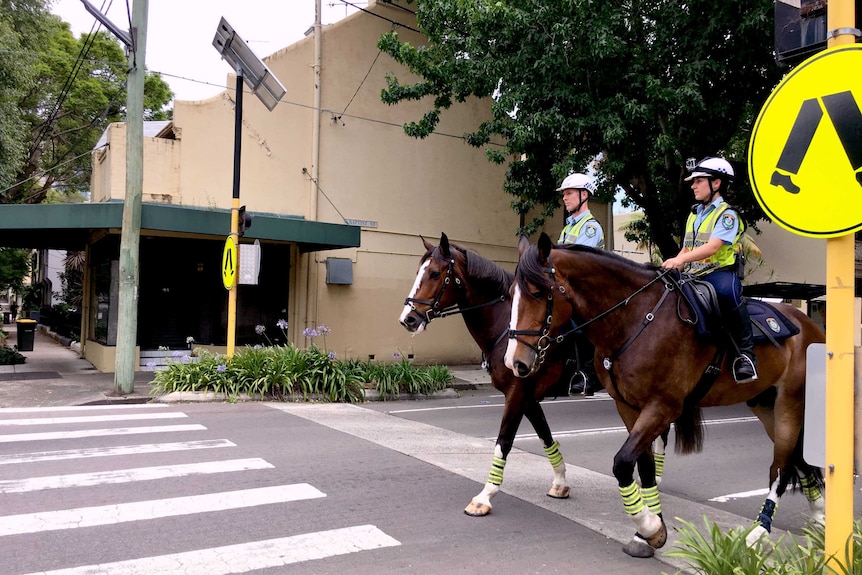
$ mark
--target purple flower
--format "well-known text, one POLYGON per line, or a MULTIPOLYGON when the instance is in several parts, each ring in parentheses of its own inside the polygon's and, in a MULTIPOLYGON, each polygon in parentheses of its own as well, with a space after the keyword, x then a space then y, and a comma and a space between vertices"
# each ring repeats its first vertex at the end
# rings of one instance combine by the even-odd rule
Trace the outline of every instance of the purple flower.
POLYGON ((179 351, 173 351, 172 353, 172 357, 177 358, 183 356, 183 352, 179 351))
POLYGON ((258 350, 258 349, 262 349, 263 346, 259 344, 257 344, 253 346, 253 349, 258 350))
POLYGON ((332 351, 327 354, 327 358, 331 360, 335 358, 336 354, 336 352, 332 351))
POLYGON ((217 369, 218 372, 221 373, 225 372, 227 370, 227 366, 224 364, 218 364, 217 369))
POLYGON ((149 362, 147 362, 146 366, 151 372, 155 367, 156 366, 155 362, 151 361, 149 362))
POLYGON ((319 336, 320 335, 318 331, 313 328, 307 328, 303 330, 303 336, 307 338, 312 339, 319 336))
POLYGON ((396 352, 392 354, 393 359, 399 360, 402 357, 400 353, 396 352))
POLYGON ((276 325, 281 329, 283 330, 288 329, 289 325, 288 321, 287 321, 283 319, 279 319, 276 325))
POLYGON ((263 325, 256 325, 255 328, 255 332, 259 335, 263 335, 265 332, 265 326, 263 325))
POLYGON ((321 324, 322 325, 317 326, 317 331, 319 335, 321 335, 325 336, 331 333, 331 329, 329 328, 325 325, 321 324))

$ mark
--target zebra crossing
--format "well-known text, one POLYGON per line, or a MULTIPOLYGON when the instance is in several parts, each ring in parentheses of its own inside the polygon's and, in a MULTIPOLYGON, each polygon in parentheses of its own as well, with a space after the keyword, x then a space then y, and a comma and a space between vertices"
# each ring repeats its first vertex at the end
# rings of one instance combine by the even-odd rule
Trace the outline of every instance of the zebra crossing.
MULTIPOLYGON (((54 537, 65 537, 91 529, 123 527, 131 538, 142 527, 161 529, 159 522, 174 518, 205 519, 221 513, 259 513, 263 509, 319 499, 324 505, 327 495, 309 483, 292 483, 240 488, 178 494, 175 479, 184 486, 205 484, 207 478, 228 488, 239 474, 265 473, 276 467, 261 457, 227 457, 238 445, 228 438, 207 437, 207 426, 190 421, 189 415, 172 406, 156 404, 48 408, 0 409, 0 557, 6 549, 50 547, 54 537), (89 489, 99 493, 97 504, 83 504, 81 493, 89 489), (164 490, 165 497, 137 500, 138 493, 150 494, 164 490), (88 463, 96 464, 96 471, 83 470, 88 463), (160 456, 168 461, 146 466, 160 456), (129 464, 140 458, 142 465, 129 464)), ((226 575, 301 563, 335 556, 399 546, 400 542, 374 525, 344 525, 308 533, 281 534, 270 532, 271 537, 245 541, 240 528, 233 543, 157 554, 158 550, 103 562, 95 551, 89 564, 87 549, 70 564, 59 566, 53 561, 24 560, 15 572, 7 560, 3 575, 67 575, 175 573, 185 575, 226 575)))

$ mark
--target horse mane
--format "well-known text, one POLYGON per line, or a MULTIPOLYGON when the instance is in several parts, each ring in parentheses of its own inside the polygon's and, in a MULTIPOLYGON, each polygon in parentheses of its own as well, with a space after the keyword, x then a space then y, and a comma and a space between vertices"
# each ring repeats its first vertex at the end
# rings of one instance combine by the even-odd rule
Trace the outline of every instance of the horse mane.
MULTIPOLYGON (((517 278, 520 289, 526 293, 528 282, 546 293, 552 289, 552 284, 546 270, 540 262, 538 247, 531 244, 519 261, 517 278)), ((575 252, 581 252, 594 255, 598 258, 607 260, 630 269, 634 272, 654 272, 660 268, 652 264, 635 262, 612 252, 587 246, 574 244, 555 244, 553 249, 575 252)))
MULTIPOLYGON (((458 251, 464 256, 467 266, 467 274, 471 279, 491 284, 503 292, 507 292, 514 280, 514 274, 506 270, 475 252, 454 244, 450 243, 450 248, 458 251)), ((432 257, 442 260, 445 260, 438 245, 426 251, 420 262, 421 263, 432 257)))

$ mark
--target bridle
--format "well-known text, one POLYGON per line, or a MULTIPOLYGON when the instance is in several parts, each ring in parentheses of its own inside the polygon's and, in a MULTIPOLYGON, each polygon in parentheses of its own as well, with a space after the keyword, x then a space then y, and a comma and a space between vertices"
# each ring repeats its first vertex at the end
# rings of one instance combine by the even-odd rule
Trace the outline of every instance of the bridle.
POLYGON ((452 283, 459 288, 464 288, 464 284, 460 278, 454 275, 455 260, 452 256, 447 260, 449 264, 447 270, 446 275, 436 295, 433 300, 427 300, 409 297, 405 298, 404 304, 410 307, 412 311, 424 319, 426 324, 430 324, 433 319, 438 318, 443 318, 452 315, 461 314, 468 311, 503 302, 507 298, 505 293, 485 303, 463 308, 457 303, 441 309, 440 302, 448 286, 452 283), (429 309, 424 313, 418 310, 415 306, 416 303, 429 306, 429 309))
POLYGON ((542 267, 543 271, 548 274, 552 285, 547 297, 545 318, 541 329, 533 330, 508 330, 508 337, 515 340, 531 349, 536 353, 538 361, 535 368, 541 366, 552 343, 562 343, 566 337, 574 333, 583 331, 586 327, 608 315, 619 308, 627 305, 633 298, 647 289, 653 284, 661 279, 666 288, 652 310, 646 314, 640 327, 623 345, 620 349, 603 360, 603 365, 609 372, 613 363, 634 341, 655 318, 655 314, 667 297, 675 288, 674 284, 667 276, 671 270, 662 270, 657 272, 657 276, 619 302, 580 325, 575 325, 569 330, 554 336, 550 336, 550 327, 553 321, 554 291, 555 286, 571 306, 571 298, 566 292, 566 287, 556 281, 555 270, 550 255, 547 256, 548 267, 542 267), (540 336, 535 345, 524 340, 518 336, 540 336))

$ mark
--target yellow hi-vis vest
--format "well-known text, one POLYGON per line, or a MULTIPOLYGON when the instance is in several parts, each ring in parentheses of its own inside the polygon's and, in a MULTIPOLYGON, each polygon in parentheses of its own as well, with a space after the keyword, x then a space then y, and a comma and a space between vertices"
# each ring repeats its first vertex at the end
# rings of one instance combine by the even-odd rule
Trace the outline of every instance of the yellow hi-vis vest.
MULTIPOLYGON (((583 227, 589 221, 597 221, 596 218, 591 215, 589 217, 585 217, 573 224, 566 225, 561 232, 559 239, 557 243, 566 243, 566 238, 569 237, 578 238, 583 227)), ((600 249, 605 249, 604 238, 603 236, 601 241, 595 246, 600 249)))
MULTIPOLYGON (((704 275, 714 270, 731 266, 735 264, 738 251, 740 247, 739 241, 744 231, 744 222, 739 218, 739 230, 732 244, 723 244, 716 253, 708 258, 687 264, 685 271, 690 274, 696 276, 704 275)), ((718 207, 705 216, 701 222, 698 230, 693 229, 697 216, 693 213, 689 215, 686 224, 683 246, 690 251, 707 243, 716 224, 726 210, 730 207, 727 203, 722 201, 718 205, 718 207)))

